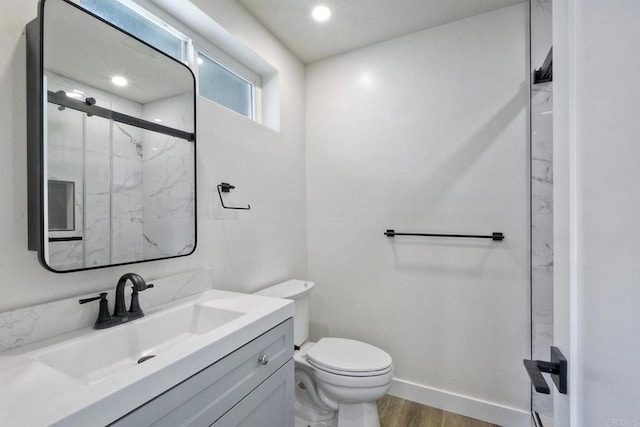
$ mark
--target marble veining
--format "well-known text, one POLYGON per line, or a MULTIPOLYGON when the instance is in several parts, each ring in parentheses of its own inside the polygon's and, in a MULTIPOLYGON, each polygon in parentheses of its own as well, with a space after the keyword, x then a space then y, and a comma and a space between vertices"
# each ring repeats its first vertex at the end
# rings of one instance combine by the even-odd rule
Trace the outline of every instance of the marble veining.
MULTIPOLYGON (((150 131, 144 131, 143 170, 144 179, 143 186, 143 209, 145 213, 144 230, 144 255, 145 259, 191 253, 195 245, 195 195, 193 159, 195 147, 193 142, 150 131), (176 230, 171 236, 163 231, 168 228, 176 230)), ((147 121, 159 117, 168 125, 189 131, 194 117, 187 117, 186 112, 193 110, 189 106, 192 101, 189 96, 181 95, 151 103, 145 104, 143 114, 147 121)))
POLYGON ((553 184, 552 165, 552 160, 540 158, 532 157, 532 179, 542 183, 553 184))
POLYGON ((49 244, 49 265, 53 266, 55 269, 64 270, 82 268, 84 264, 83 258, 83 245, 82 241, 63 241, 59 242, 53 242, 49 244))
POLYGON ((114 122, 114 128, 121 134, 124 144, 120 144, 119 149, 114 149, 114 156, 117 157, 129 158, 133 157, 143 159, 143 144, 141 138, 141 130, 127 126, 120 123, 114 122), (122 153, 122 148, 128 147, 130 143, 135 151, 132 157, 132 153, 122 153))
POLYGON ((37 322, 45 309, 43 306, 37 306, 30 309, 23 309, 5 313, 0 313, 0 351, 2 351, 20 346, 27 343, 28 337, 32 335, 37 322))
POLYGON ((542 196, 532 196, 532 212, 535 216, 535 214, 551 214, 553 211, 553 199, 548 197, 542 196))
MULTIPOLYGON (((96 296, 99 292, 92 293, 43 304, 0 313, 0 352, 42 340, 54 336, 93 325, 96 319, 98 311, 98 304, 79 304, 78 299, 96 296)), ((146 281, 154 284, 154 288, 148 290, 140 294, 140 303, 143 309, 148 309, 163 304, 213 289, 213 277, 211 269, 204 269, 156 279, 145 277, 146 281)), ((113 310, 115 288, 118 277, 114 277, 112 282, 104 292, 109 292, 110 310, 113 310)), ((127 306, 129 298, 127 295, 127 306)))

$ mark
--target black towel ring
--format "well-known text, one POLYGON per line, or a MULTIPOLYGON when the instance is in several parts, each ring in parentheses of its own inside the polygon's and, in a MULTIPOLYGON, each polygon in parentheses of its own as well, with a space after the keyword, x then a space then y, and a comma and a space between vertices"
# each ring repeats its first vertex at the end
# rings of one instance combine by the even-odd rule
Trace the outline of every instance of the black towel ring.
POLYGON ((251 208, 249 204, 245 207, 235 207, 225 206, 222 196, 221 192, 227 193, 229 192, 236 187, 228 183, 222 183, 218 185, 217 186, 218 192, 222 206, 224 209, 245 210, 250 210, 251 208))

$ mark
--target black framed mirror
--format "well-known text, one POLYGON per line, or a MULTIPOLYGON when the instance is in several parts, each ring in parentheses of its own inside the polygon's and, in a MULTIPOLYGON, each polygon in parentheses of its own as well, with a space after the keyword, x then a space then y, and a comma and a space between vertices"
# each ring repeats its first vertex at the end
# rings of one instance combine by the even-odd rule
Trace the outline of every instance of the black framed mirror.
POLYGON ((42 265, 53 272, 67 272, 185 256, 194 252, 196 245, 195 77, 186 65, 67 0, 40 0, 38 17, 27 26, 27 48, 29 249, 37 251, 42 265))

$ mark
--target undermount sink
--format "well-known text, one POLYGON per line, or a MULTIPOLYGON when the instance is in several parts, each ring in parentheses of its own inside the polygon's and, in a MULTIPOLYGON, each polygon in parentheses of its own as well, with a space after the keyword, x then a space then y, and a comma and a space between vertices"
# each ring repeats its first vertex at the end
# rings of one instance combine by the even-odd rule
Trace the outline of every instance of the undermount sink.
POLYGON ((89 384, 94 383, 113 374, 129 368, 171 349, 196 335, 201 335, 226 324, 242 316, 242 312, 223 309, 194 303, 153 313, 127 324, 100 331, 53 346, 34 356, 35 360, 89 384))

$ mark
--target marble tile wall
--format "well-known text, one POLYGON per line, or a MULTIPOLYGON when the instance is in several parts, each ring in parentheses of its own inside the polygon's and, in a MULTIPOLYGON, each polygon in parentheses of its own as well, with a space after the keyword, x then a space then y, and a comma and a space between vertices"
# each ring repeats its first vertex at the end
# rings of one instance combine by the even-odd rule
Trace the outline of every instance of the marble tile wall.
MULTIPOLYGON (((95 116, 85 117, 85 154, 84 159, 86 172, 85 177, 85 187, 84 202, 85 206, 84 229, 84 262, 82 267, 91 267, 108 264, 110 260, 110 236, 111 232, 110 211, 111 164, 110 160, 111 152, 111 124, 109 120, 95 116)), ((111 102, 101 101, 105 108, 112 108, 111 102)))
POLYGON ((120 123, 112 122, 112 172, 111 195, 111 263, 117 263, 132 262, 143 258, 143 225, 144 221, 143 202, 143 181, 142 160, 143 131, 139 128, 120 123))
MULTIPOLYGON (((58 238, 82 236, 82 225, 83 209, 82 196, 84 191, 83 184, 83 171, 82 164, 84 145, 83 114, 69 109, 61 110, 56 105, 48 104, 46 112, 48 120, 48 142, 47 146, 48 172, 49 180, 61 181, 74 183, 74 230, 56 231, 49 232, 49 236, 58 238)), ((49 244, 48 253, 49 264, 63 270, 79 268, 83 266, 83 241, 63 241, 49 244)))
MULTIPOLYGON (((531 99, 531 224, 532 312, 532 358, 539 360, 549 360, 549 352, 553 342, 553 154, 553 83, 548 83, 532 84, 531 99)), ((531 0, 531 61, 532 71, 541 67, 552 45, 552 0, 531 0)), ((534 411, 545 417, 553 418, 553 395, 545 395, 533 392, 532 406, 534 411)))
MULTIPOLYGON (((49 303, 14 310, 0 313, 0 353, 7 350, 82 328, 92 326, 97 317, 99 307, 97 303, 79 305, 78 299, 96 296, 97 292, 94 294, 82 295, 49 303)), ((161 278, 145 278, 148 283, 153 283, 154 287, 141 293, 139 298, 142 309, 147 309, 186 297, 204 292, 213 288, 213 271, 209 269, 204 269, 161 278)), ((110 311, 113 311, 115 289, 118 277, 114 277, 113 284, 103 292, 109 292, 110 311)), ((127 307, 129 297, 127 296, 127 307)))
MULTIPOLYGON (((82 241, 53 243, 49 245, 50 264, 62 270, 166 257, 190 253, 195 246, 195 211, 194 142, 181 139, 92 116, 87 116, 69 109, 59 113, 56 105, 50 105, 50 136, 49 140, 50 176, 59 179, 76 181, 76 235, 84 237, 82 241)), ((193 132, 193 99, 189 93, 141 105, 109 96, 94 89, 83 87, 84 94, 94 96, 100 105, 186 131, 193 132)), ((71 83, 62 77, 51 75, 54 88, 68 91, 71 83)))
MULTIPOLYGON (((144 177, 143 192, 144 218, 144 259, 173 256, 190 253, 195 245, 195 182, 193 162, 195 146, 193 142, 149 131, 144 131, 143 170, 144 177), (172 233, 166 232, 173 229, 172 233)), ((189 93, 146 104, 143 107, 143 117, 150 121, 162 120, 161 124, 190 132, 193 131, 192 99, 189 93)))
MULTIPOLYGON (((49 175, 51 179, 71 180, 76 183, 76 224, 74 232, 59 232, 51 235, 56 237, 83 236, 83 241, 49 243, 49 264, 58 269, 63 270, 134 261, 143 258, 142 147, 142 130, 95 116, 89 116, 70 109, 59 110, 57 106, 50 104, 48 108, 48 128, 49 175)), ((138 117, 142 116, 142 105, 113 95, 47 71, 49 89, 54 91, 63 90, 69 93, 80 89, 85 97, 90 96, 97 100, 96 105, 138 117)))

